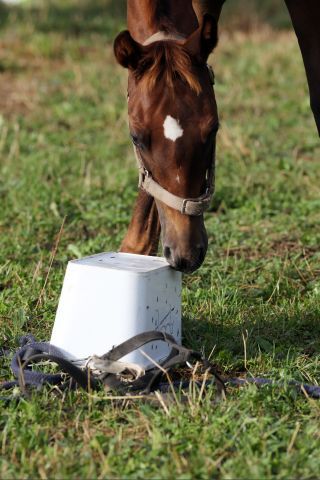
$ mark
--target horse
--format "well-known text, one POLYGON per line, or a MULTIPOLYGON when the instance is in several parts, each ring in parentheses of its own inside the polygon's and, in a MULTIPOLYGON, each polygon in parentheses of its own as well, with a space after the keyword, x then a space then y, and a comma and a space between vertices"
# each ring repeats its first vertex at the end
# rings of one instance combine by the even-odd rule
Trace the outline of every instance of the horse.
POLYGON ((317 0, 285 0, 299 44, 303 59, 310 93, 310 105, 313 112, 319 135, 320 137, 320 27, 320 2, 317 0))
POLYGON ((216 135, 219 127, 218 113, 212 84, 213 77, 206 60, 217 44, 217 21, 210 15, 204 15, 201 25, 197 27, 197 20, 191 2, 183 0, 167 1, 134 0, 128 2, 128 30, 119 34, 114 43, 114 50, 117 61, 129 70, 128 91, 128 107, 130 131, 140 171, 140 190, 132 221, 121 250, 137 253, 145 253, 145 245, 156 248, 161 225, 161 230, 164 255, 173 268, 188 273, 197 269, 204 260, 208 243, 203 216, 204 211, 209 205, 213 191, 216 135))
MULTIPOLYGON (((128 29, 117 36, 114 42, 114 53, 119 64, 128 69, 128 109, 130 133, 139 169, 139 189, 130 224, 120 248, 121 252, 149 255, 157 255, 159 239, 161 234, 164 256, 173 268, 185 273, 192 273, 201 266, 206 254, 208 243, 203 216, 204 211, 208 208, 214 187, 215 146, 219 123, 213 85, 215 76, 207 64, 208 57, 218 43, 218 23, 225 0, 127 0, 127 19, 128 29)), ((285 0, 299 43, 305 66, 310 92, 311 106, 320 136, 320 29, 320 5, 317 0, 285 0)))

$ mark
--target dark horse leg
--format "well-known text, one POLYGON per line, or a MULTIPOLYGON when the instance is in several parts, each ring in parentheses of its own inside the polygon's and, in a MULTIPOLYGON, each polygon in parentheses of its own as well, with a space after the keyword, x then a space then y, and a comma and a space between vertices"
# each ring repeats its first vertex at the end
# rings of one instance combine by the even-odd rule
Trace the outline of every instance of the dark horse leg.
POLYGON ((199 24, 200 23, 202 18, 203 18, 204 14, 208 13, 214 17, 215 17, 218 22, 221 13, 222 7, 226 0, 192 0, 192 5, 198 19, 199 24))
MULTIPOLYGON (((161 232, 157 209, 153 198, 144 192, 139 191, 133 212, 132 218, 127 232, 120 248, 121 252, 133 253, 147 255, 157 255, 158 247, 161 232)), ((137 41, 142 41, 154 32, 152 27, 150 31, 150 20, 144 11, 149 9, 147 0, 130 0, 128 3, 128 26, 131 33, 137 41)), ((214 16, 218 21, 224 1, 226 0, 192 0, 192 6, 199 22, 205 13, 209 13, 214 16)), ((197 25, 193 23, 197 20, 190 17, 190 19, 186 18, 186 12, 188 12, 188 5, 180 0, 181 5, 184 7, 184 17, 178 16, 185 19, 182 30, 186 29, 186 33, 190 33, 197 25)), ((174 0, 177 8, 179 7, 177 0, 174 0)))
POLYGON ((306 71, 310 94, 310 102, 320 136, 320 0, 284 0, 291 16, 292 21, 299 43, 306 71))
POLYGON ((144 191, 139 190, 138 196, 134 208, 131 221, 128 230, 122 243, 120 249, 121 252, 132 253, 144 255, 157 255, 160 233, 160 224, 156 205, 154 199, 144 191))

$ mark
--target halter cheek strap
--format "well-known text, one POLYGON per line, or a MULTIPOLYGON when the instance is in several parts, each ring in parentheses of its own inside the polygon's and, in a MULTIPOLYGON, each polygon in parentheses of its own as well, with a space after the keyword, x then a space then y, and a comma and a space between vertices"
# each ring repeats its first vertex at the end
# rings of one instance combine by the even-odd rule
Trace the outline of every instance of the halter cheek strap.
POLYGON ((137 160, 139 171, 139 182, 138 186, 150 195, 161 202, 185 215, 194 216, 200 216, 209 208, 212 197, 214 193, 214 161, 207 172, 206 183, 206 190, 204 194, 196 198, 183 198, 173 194, 164 188, 152 178, 151 173, 145 168, 139 151, 135 145, 134 147, 135 155, 137 160))
MULTIPOLYGON (((194 198, 183 198, 173 194, 164 188, 154 180, 150 171, 148 171, 143 162, 139 149, 134 144, 134 150, 139 170, 139 182, 138 187, 142 189, 157 200, 178 211, 182 214, 192 216, 201 216, 209 208, 212 197, 214 193, 215 167, 214 156, 210 166, 206 173, 206 186, 205 193, 198 197, 194 198)), ((180 41, 184 40, 184 37, 169 34, 160 31, 148 38, 144 43, 144 45, 149 45, 155 42, 169 40, 176 41, 180 41)), ((211 66, 207 65, 208 72, 211 84, 214 85, 214 73, 211 66)))

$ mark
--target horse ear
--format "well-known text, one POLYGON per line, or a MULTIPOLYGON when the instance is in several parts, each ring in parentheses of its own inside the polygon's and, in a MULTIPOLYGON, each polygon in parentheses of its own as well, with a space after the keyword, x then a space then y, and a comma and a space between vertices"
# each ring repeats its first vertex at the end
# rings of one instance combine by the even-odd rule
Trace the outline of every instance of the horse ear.
POLYGON ((128 30, 127 30, 120 33, 116 38, 114 42, 114 53, 117 60, 119 64, 126 68, 134 70, 137 66, 141 57, 142 53, 142 46, 137 42, 133 39, 128 30))
POLYGON ((196 56, 200 56, 203 61, 207 61, 210 54, 216 46, 218 42, 218 27, 216 19, 212 16, 208 14, 204 14, 202 23, 198 29, 193 33, 189 37, 185 42, 184 47, 192 54, 196 56))

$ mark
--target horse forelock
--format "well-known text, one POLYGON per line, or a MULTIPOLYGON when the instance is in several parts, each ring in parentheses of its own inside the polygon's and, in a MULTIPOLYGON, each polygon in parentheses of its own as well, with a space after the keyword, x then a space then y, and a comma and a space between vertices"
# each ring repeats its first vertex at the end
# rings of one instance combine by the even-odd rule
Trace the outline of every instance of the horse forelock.
POLYGON ((174 89, 174 81, 178 78, 186 83, 192 90, 198 94, 201 92, 201 86, 195 74, 191 56, 182 46, 171 41, 160 41, 150 46, 143 56, 135 72, 136 78, 140 81, 144 88, 150 91, 154 89, 156 85, 160 80, 164 80, 166 84, 169 88, 174 89))

